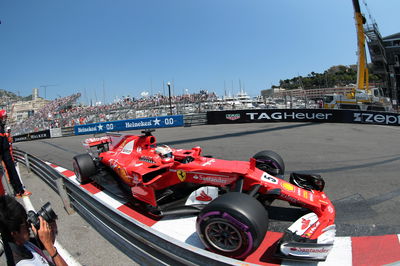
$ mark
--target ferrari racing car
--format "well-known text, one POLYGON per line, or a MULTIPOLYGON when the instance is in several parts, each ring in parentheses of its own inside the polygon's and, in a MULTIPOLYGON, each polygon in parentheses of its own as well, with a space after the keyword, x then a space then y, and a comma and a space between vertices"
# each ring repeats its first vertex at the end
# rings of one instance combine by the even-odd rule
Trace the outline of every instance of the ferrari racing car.
POLYGON ((169 215, 197 215, 196 230, 204 246, 212 252, 239 259, 243 259, 252 253, 263 241, 268 229, 268 207, 276 199, 288 202, 292 205, 307 209, 308 213, 301 217, 287 229, 278 244, 276 255, 287 259, 324 261, 332 248, 336 231, 334 222, 335 216, 334 206, 323 191, 325 182, 319 175, 309 174, 291 173, 289 182, 279 177, 284 175, 285 167, 283 159, 277 153, 267 150, 256 153, 249 161, 229 161, 202 155, 202 149, 196 146, 189 150, 172 148, 166 145, 158 145, 150 129, 139 135, 111 134, 101 137, 85 139, 84 146, 88 149, 88 153, 78 155, 73 158, 73 166, 78 181, 82 184, 95 181, 100 172, 107 172, 106 178, 114 181, 125 195, 129 196, 131 200, 144 206, 148 213, 161 217, 169 215))

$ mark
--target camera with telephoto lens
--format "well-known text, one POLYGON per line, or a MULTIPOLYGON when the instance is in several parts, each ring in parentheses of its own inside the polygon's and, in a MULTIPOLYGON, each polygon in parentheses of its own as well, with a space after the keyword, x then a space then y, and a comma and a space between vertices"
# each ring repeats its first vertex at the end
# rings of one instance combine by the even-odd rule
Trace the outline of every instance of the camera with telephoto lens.
POLYGON ((29 223, 33 225, 38 231, 40 228, 40 223, 39 216, 40 216, 48 223, 54 222, 57 218, 57 216, 51 207, 50 203, 48 202, 42 206, 42 208, 36 213, 33 211, 28 211, 27 216, 28 216, 27 221, 29 223))

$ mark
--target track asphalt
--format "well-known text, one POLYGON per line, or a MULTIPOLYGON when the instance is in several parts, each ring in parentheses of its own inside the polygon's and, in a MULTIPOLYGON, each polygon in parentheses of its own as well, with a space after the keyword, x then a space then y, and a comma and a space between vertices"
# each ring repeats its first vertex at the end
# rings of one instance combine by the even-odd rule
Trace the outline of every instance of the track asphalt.
MULTIPOLYGON (((277 152, 284 158, 286 167, 286 180, 290 172, 310 172, 322 174, 326 182, 326 192, 336 207, 337 215, 338 236, 368 236, 392 234, 398 234, 400 230, 400 181, 399 177, 400 144, 398 140, 400 128, 396 127, 367 125, 345 124, 283 123, 260 124, 210 125, 193 127, 160 129, 154 133, 159 143, 167 144, 177 148, 190 148, 196 146, 202 146, 204 154, 209 154, 215 157, 233 160, 246 160, 260 150, 273 150, 277 152)), ((40 140, 30 142, 16 143, 15 146, 46 161, 59 165, 67 169, 72 169, 72 156, 85 152, 81 142, 92 135, 40 140)), ((277 204, 275 216, 271 214, 272 219, 270 229, 276 231, 282 231, 290 222, 291 217, 286 215, 286 205, 277 204)), ((42 205, 47 201, 42 194, 40 200, 44 203, 37 203, 42 205)), ((138 130, 129 133, 139 134, 138 130)), ((83 256, 95 255, 88 253, 83 256)), ((89 263, 87 265, 101 265, 89 263)))

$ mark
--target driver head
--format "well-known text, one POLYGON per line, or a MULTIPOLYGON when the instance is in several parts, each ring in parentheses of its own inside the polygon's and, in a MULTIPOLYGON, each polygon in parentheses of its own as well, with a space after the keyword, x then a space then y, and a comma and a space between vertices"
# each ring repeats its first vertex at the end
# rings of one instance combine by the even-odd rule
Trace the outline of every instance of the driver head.
POLYGON ((155 151, 162 159, 166 159, 169 158, 173 159, 172 149, 169 146, 165 145, 161 145, 157 147, 156 147, 155 151))

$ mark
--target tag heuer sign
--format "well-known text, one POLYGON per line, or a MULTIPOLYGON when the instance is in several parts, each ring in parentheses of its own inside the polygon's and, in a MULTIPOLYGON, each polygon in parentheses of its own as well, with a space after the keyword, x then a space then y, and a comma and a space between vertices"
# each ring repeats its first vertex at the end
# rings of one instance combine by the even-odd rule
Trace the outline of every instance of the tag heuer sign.
POLYGON ((226 114, 226 119, 233 121, 239 119, 240 119, 240 114, 226 114))

